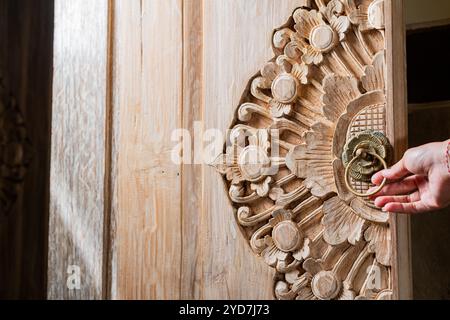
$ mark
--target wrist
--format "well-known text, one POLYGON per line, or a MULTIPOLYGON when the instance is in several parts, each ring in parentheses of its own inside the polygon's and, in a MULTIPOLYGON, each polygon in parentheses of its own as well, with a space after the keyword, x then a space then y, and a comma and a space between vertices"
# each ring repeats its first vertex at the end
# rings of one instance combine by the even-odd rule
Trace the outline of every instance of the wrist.
POLYGON ((450 158, 449 152, 450 144, 450 140, 436 143, 434 143, 433 159, 433 163, 431 167, 433 167, 441 176, 447 180, 450 180, 450 162, 449 164, 450 158))

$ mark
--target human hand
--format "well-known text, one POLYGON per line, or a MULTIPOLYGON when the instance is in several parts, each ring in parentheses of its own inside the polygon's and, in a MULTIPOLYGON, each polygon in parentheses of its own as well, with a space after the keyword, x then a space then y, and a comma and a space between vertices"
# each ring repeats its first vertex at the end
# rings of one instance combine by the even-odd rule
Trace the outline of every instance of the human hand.
POLYGON ((444 208, 450 205, 450 174, 446 154, 448 151, 450 140, 444 142, 432 143, 408 150, 400 161, 391 168, 379 172, 372 177, 372 182, 377 186, 381 184, 385 177, 389 183, 379 193, 372 197, 376 206, 387 212, 412 214, 431 211, 444 208))

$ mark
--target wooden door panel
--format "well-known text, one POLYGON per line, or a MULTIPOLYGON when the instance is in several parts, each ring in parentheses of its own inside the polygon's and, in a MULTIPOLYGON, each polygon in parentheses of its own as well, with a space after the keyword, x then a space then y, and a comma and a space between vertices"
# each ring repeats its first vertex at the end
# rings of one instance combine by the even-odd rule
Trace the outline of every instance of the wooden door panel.
MULTIPOLYGON (((249 243, 254 232, 270 220, 270 216, 249 227, 239 223, 238 212, 245 202, 230 201, 229 187, 213 167, 206 165, 201 152, 216 132, 226 133, 227 129, 237 124, 237 109, 245 101, 253 78, 265 64, 281 52, 273 45, 274 30, 286 24, 296 8, 324 6, 328 1, 288 0, 241 0, 237 1, 193 0, 111 0, 102 2, 101 7, 82 21, 75 15, 55 26, 55 33, 60 36, 80 30, 96 29, 95 36, 87 34, 70 38, 64 44, 72 48, 74 64, 81 67, 70 70, 59 67, 55 69, 56 86, 69 81, 79 83, 91 76, 99 89, 93 91, 86 87, 63 86, 63 90, 56 90, 53 138, 59 141, 65 136, 66 152, 52 158, 53 174, 76 157, 76 146, 83 145, 90 157, 78 157, 83 169, 52 176, 52 203, 50 233, 52 242, 59 244, 51 252, 49 268, 49 297, 54 298, 176 299, 273 299, 275 287, 287 279, 259 257, 249 243), (67 288, 67 266, 82 264, 80 290, 67 288), (96 44, 90 49, 97 52, 96 59, 79 56, 87 40, 96 44), (76 222, 81 218, 92 223, 61 226, 60 217, 76 222), (90 246, 80 239, 80 229, 95 239, 90 246), (74 181, 80 188, 61 188, 63 180, 74 181), (182 150, 184 164, 173 161, 174 153, 182 150), (97 208, 80 213, 71 209, 75 205, 86 209, 97 208), (88 123, 76 120, 89 114, 93 115, 88 123), (67 103, 67 97, 74 97, 72 103, 67 103), (96 174, 87 174, 96 166, 96 174), (69 128, 80 135, 70 135, 69 128), (58 157, 68 161, 59 163, 58 157)), ((351 65, 352 71, 334 57, 330 73, 360 79, 378 51, 386 46, 380 33, 369 37, 371 54, 361 66, 351 65)), ((387 98, 402 90, 402 79, 389 72, 399 64, 401 59, 389 54, 391 48, 401 49, 401 29, 391 30, 386 23, 386 39, 394 39, 394 32, 400 35, 387 46, 387 98)), ((402 118, 401 110, 391 116, 388 102, 386 132, 399 152, 404 146, 397 142, 405 133, 390 131, 390 117, 402 118)), ((57 65, 68 58, 62 40, 55 43, 55 61, 57 65)), ((347 60, 364 55, 364 48, 358 47, 355 52, 345 48, 347 60)), ((65 16, 63 0, 56 0, 57 22, 65 16)), ((86 2, 77 0, 70 9, 82 14, 86 2)), ((308 82, 320 94, 323 89, 320 76, 317 81, 308 82)), ((304 141, 292 139, 285 144, 294 146, 304 141)), ((388 247, 395 253, 396 239, 388 247)), ((262 208, 266 205, 258 198, 255 202, 262 208)), ((309 187, 303 186, 301 191, 309 195, 309 187)), ((314 220, 315 229, 320 228, 320 220, 314 220)), ((400 7, 392 6, 392 12, 401 12, 400 7)), ((314 102, 320 110, 320 95, 314 102)), ((391 8, 391 1, 385 0, 385 6, 391 8)), ((397 289, 397 284, 391 281, 391 289, 397 289)), ((392 262, 394 276, 397 262, 392 262)), ((249 102, 256 103, 254 95, 249 102)), ((297 277, 291 272, 290 279, 297 277)))
MULTIPOLYGON (((256 77, 251 77, 236 113, 226 150, 214 163, 224 178, 239 223, 254 252, 263 257, 267 264, 276 270, 274 282, 275 296, 280 299, 385 299, 394 297, 394 283, 392 275, 397 267, 394 259, 396 227, 388 214, 376 209, 365 195, 371 186, 369 173, 362 169, 366 160, 359 160, 355 148, 364 148, 373 142, 375 148, 384 147, 371 155, 382 154, 387 162, 391 161, 391 149, 387 137, 394 123, 398 126, 396 134, 390 134, 393 139, 400 139, 404 125, 404 108, 389 109, 386 103, 404 105, 404 95, 393 96, 394 92, 405 92, 399 81, 405 72, 392 73, 392 67, 387 68, 385 50, 388 44, 402 49, 399 43, 385 40, 385 4, 388 17, 390 12, 389 3, 382 1, 343 2, 337 1, 304 3, 284 26, 277 28, 272 40, 275 57, 263 65, 256 77), (250 156, 263 158, 264 163, 251 162, 250 156), (386 78, 392 84, 387 87, 386 78)), ((393 67, 394 63, 392 52, 388 56, 393 67)), ((397 150, 403 141, 397 141, 397 150)))
MULTIPOLYGON (((304 1, 204 1, 204 71, 203 89, 204 103, 204 129, 216 128, 224 134, 232 122, 238 105, 249 78, 253 76, 264 62, 272 58, 273 53, 270 39, 275 26, 282 25, 295 8, 303 4, 304 1)), ((203 211, 204 219, 202 243, 204 248, 203 255, 205 277, 204 298, 240 298, 269 299, 273 298, 272 287, 273 271, 260 259, 254 256, 236 221, 227 193, 218 174, 210 168, 204 168, 203 211)))
POLYGON ((113 134, 118 138, 113 141, 115 164, 113 200, 114 198, 114 223, 116 230, 112 241, 116 251, 112 275, 115 280, 111 289, 112 298, 140 299, 180 299, 181 251, 182 238, 181 167, 171 161, 171 132, 181 126, 183 105, 182 76, 183 61, 182 2, 178 0, 162 1, 115 1, 115 33, 113 62, 115 71, 113 84, 114 118, 113 134))
POLYGON ((103 285, 104 229, 105 215, 107 206, 105 181, 108 166, 106 166, 107 139, 108 63, 107 57, 108 41, 108 1, 102 0, 93 2, 80 0, 71 1, 55 0, 55 22, 53 88, 51 167, 50 180, 50 207, 48 268, 48 297, 52 299, 101 299, 103 295, 103 285), (72 273, 81 275, 81 285, 79 289, 75 280, 73 289, 69 284, 72 273))

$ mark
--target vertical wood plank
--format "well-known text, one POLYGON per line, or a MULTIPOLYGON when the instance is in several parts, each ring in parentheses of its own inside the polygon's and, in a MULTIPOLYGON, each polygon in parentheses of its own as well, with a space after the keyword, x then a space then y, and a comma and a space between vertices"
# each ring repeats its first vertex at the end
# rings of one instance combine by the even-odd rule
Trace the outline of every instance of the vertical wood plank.
MULTIPOLYGON (((404 153, 408 147, 408 122, 406 75, 406 40, 404 2, 403 0, 386 0, 385 5, 386 35, 387 47, 387 96, 388 100, 387 109, 387 117, 388 135, 394 147, 396 160, 400 160, 404 153)), ((393 259, 394 263, 393 268, 394 297, 398 299, 412 299, 412 282, 410 236, 410 218, 405 215, 396 215, 391 218, 391 225, 393 244, 393 259)))
POLYGON ((113 201, 117 206, 114 223, 117 227, 115 237, 116 259, 117 265, 113 267, 113 284, 111 297, 121 299, 176 299, 180 298, 181 275, 181 167, 171 161, 171 135, 173 130, 181 127, 182 99, 182 62, 183 58, 182 0, 144 0, 140 1, 118 0, 115 3, 114 96, 114 114, 118 119, 114 134, 118 137, 114 149, 117 154, 116 184, 117 199, 113 201))
POLYGON ((49 299, 99 299, 103 297, 103 232, 105 205, 105 142, 106 138, 105 121, 107 107, 108 31, 108 0, 91 0, 55 0, 55 7, 53 102, 50 202, 48 294, 49 299), (80 289, 69 289, 67 285, 69 266, 80 267, 80 289))
MULTIPOLYGON (((303 1, 255 0, 241 0, 237 1, 204 1, 204 124, 206 129, 216 128, 225 134, 232 121, 235 112, 249 79, 256 74, 263 65, 274 56, 271 45, 273 30, 285 24, 294 10, 303 1)), ((255 256, 243 237, 235 220, 233 210, 223 187, 222 179, 213 168, 204 168, 202 226, 203 296, 208 299, 273 299, 273 271, 260 258, 255 256)))
POLYGON ((191 136, 189 157, 192 163, 185 163, 182 167, 182 245, 181 250, 182 254, 181 275, 181 299, 202 299, 201 281, 202 277, 201 270, 202 253, 201 248, 201 234, 202 190, 203 177, 201 164, 195 163, 194 153, 199 146, 199 141, 194 139, 203 127, 203 71, 203 0, 183 0, 183 109, 183 128, 189 131, 191 136))

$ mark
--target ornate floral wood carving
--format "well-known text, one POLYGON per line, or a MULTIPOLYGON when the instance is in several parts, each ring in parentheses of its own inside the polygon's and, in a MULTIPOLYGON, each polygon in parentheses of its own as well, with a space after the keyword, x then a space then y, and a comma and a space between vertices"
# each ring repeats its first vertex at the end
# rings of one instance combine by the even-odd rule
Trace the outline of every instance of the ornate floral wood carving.
MULTIPOLYGON (((308 1, 294 12, 287 24, 276 30, 273 35, 274 59, 268 62, 251 81, 236 112, 224 153, 217 158, 214 165, 224 178, 240 226, 253 251, 262 257, 269 266, 275 268, 274 294, 277 299, 390 299, 392 295, 391 256, 391 238, 389 230, 388 214, 375 208, 368 199, 355 197, 345 186, 342 156, 346 142, 358 135, 369 130, 386 134, 386 78, 383 0, 317 0, 308 1)), ((353 187, 362 193, 371 187, 370 182, 352 180, 353 187)))
POLYGON ((0 216, 9 214, 15 202, 21 187, 29 161, 29 144, 23 118, 17 106, 15 101, 8 93, 0 78, 0 216))

